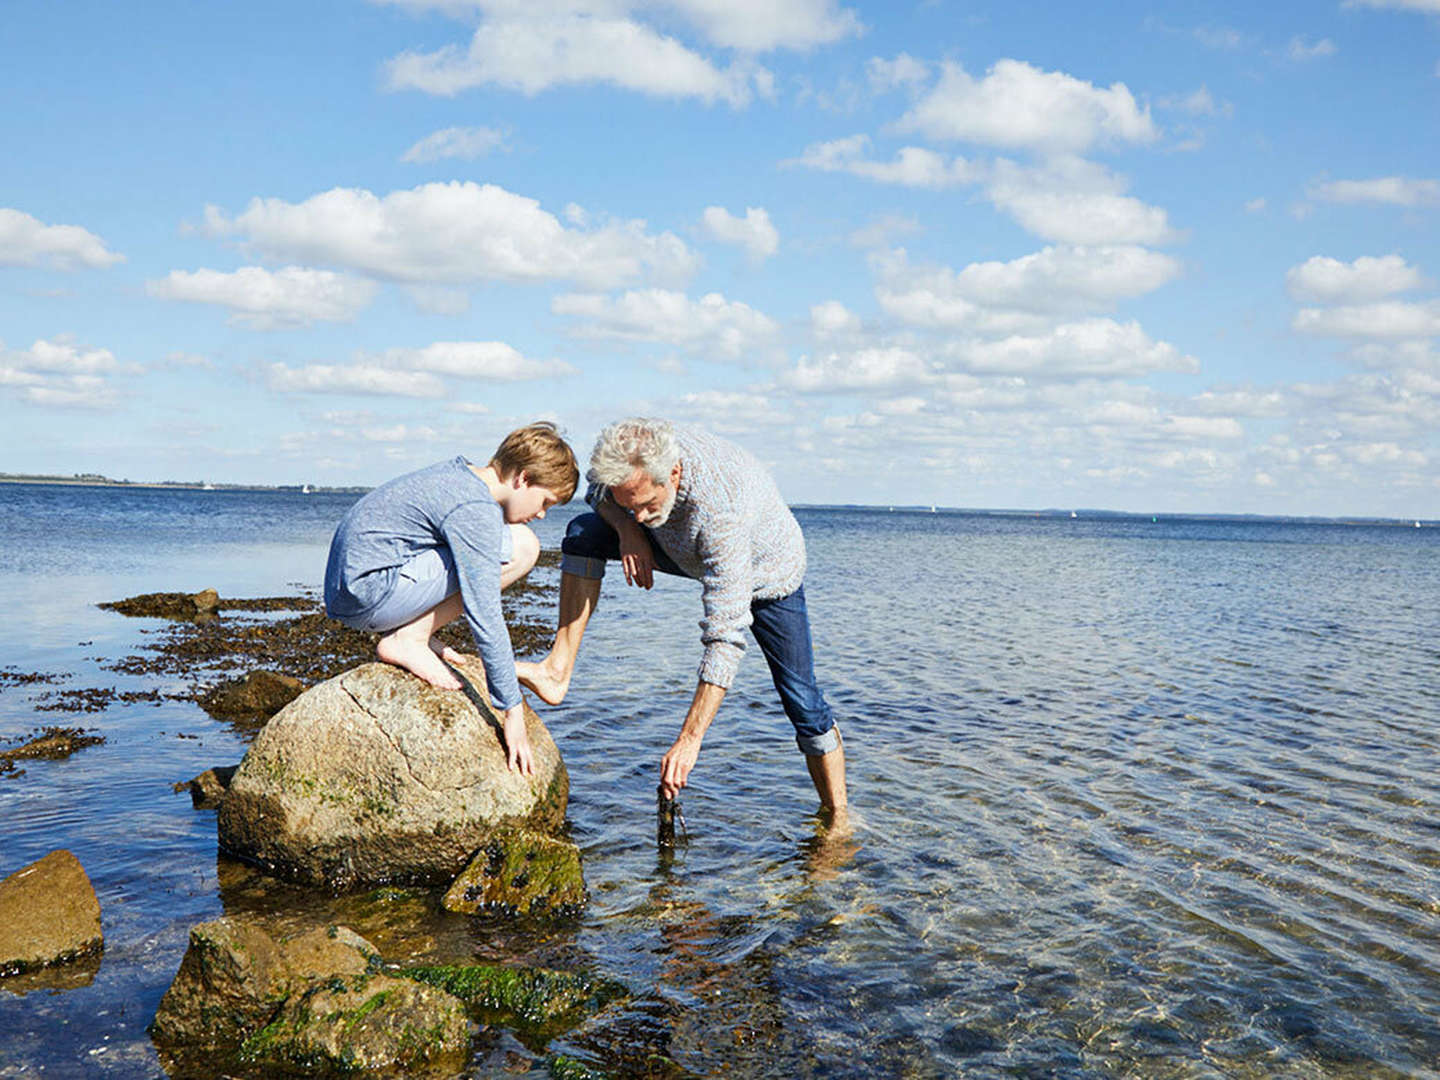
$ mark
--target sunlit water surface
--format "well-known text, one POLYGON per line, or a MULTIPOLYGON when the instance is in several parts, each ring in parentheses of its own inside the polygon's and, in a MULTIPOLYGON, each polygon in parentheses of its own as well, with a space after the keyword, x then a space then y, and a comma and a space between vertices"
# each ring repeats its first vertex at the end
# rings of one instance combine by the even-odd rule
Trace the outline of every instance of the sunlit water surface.
MULTIPOLYGON (((185 701, 117 703, 94 715, 36 711, 61 688, 182 691, 185 683, 112 673, 105 665, 141 649, 158 624, 98 610, 94 603, 144 592, 215 588, 228 597, 278 595, 318 587, 329 535, 350 497, 291 493, 149 491, 0 485, 0 666, 66 677, 53 685, 0 682, 0 739, 15 740, 45 723, 94 727, 106 743, 0 780, 0 875, 64 846, 84 863, 103 905, 104 960, 72 975, 73 988, 0 981, 0 1075, 155 1077, 161 1067, 145 1030, 181 959, 190 925, 225 913, 252 912, 283 933, 338 919, 357 927, 392 961, 484 958, 585 968, 628 985, 632 1000, 543 1049, 497 1031, 478 1041, 472 1074, 544 1075, 544 1051, 569 1053, 615 1074, 800 1076, 1369 1077, 1440 1076, 1440 824, 1437 812, 1440 530, 1254 522, 1080 520, 821 509, 802 510, 818 670, 846 735, 853 834, 824 838, 810 785, 756 649, 709 734, 684 807, 690 843, 669 852, 655 845, 654 781, 692 692, 698 655, 698 585, 666 578, 647 594, 609 576, 564 707, 541 710, 571 771, 570 834, 582 848, 591 901, 582 918, 556 926, 514 926, 442 913, 433 895, 389 903, 322 897, 275 884, 216 856, 214 812, 196 811, 170 784, 243 755, 245 739, 185 701)), ((573 506, 537 525, 547 547, 557 546, 573 506)))

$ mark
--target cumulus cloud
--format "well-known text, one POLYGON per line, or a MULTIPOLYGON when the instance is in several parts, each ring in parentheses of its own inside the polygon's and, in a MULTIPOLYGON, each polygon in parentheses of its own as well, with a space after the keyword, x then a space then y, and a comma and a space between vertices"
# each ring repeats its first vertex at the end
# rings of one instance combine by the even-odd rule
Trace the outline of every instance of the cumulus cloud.
POLYGON ((1141 107, 1123 82, 1102 88, 1061 72, 1047 72, 1022 61, 1007 59, 997 62, 982 79, 973 78, 959 63, 945 62, 938 85, 901 118, 895 127, 901 132, 919 132, 933 139, 959 140, 1007 148, 1028 149, 1046 153, 1081 152, 1099 144, 1153 142, 1159 134, 1146 107, 1141 107))
POLYGON ((429 163, 449 159, 472 160, 483 156, 503 146, 505 137, 503 132, 487 127, 451 127, 434 132, 413 144, 402 156, 401 161, 409 163, 429 163))
POLYGON ((898 89, 916 89, 929 79, 930 69, 928 64, 902 52, 892 60, 873 58, 866 63, 866 72, 871 88, 879 93, 898 89))
POLYGON ((1010 214, 1023 228, 1042 239, 1077 245, 1141 245, 1173 243, 1181 237, 1170 225, 1166 211, 1124 194, 1125 180, 1096 164, 1075 158, 1058 158, 1037 169, 1004 160, 997 161, 987 193, 996 207, 1010 214))
POLYGON ((1440 335, 1440 300, 1412 303, 1388 301, 1323 308, 1302 308, 1293 316, 1292 327, 1299 332, 1340 338, 1415 339, 1440 335))
POLYGON ((1107 319, 1096 318, 1063 325, 1043 335, 1015 335, 1000 340, 968 343, 954 347, 953 356, 967 370, 978 373, 1047 376, 1133 377, 1159 371, 1198 372, 1198 362, 1167 343, 1153 341, 1136 322, 1120 323, 1107 319))
POLYGON ((649 275, 668 282, 687 278, 699 262, 681 240, 670 233, 648 234, 643 220, 616 222, 592 229, 568 228, 533 200, 489 184, 453 182, 428 184, 380 197, 364 189, 336 188, 295 204, 277 198, 255 199, 233 219, 214 206, 206 208, 206 226, 213 235, 236 237, 268 259, 340 266, 383 280, 420 284, 449 284, 487 280, 527 281, 566 280, 603 289, 649 275))
POLYGON ((374 282, 350 275, 292 266, 275 271, 253 266, 230 272, 202 269, 193 272, 173 271, 165 278, 147 282, 147 293, 159 299, 219 305, 231 309, 230 322, 262 331, 307 326, 317 321, 348 322, 372 302, 379 287, 374 282))
POLYGON ((829 353, 817 358, 801 357, 794 368, 781 373, 780 384, 796 391, 822 393, 861 390, 870 391, 891 389, 923 383, 930 379, 935 369, 919 352, 902 346, 881 346, 829 353))
POLYGON ((828 301, 812 306, 810 310, 812 331, 817 338, 824 338, 851 335, 860 332, 862 325, 860 318, 838 301, 828 301))
POLYGON ((1170 256, 1138 246, 1053 246, 1013 260, 972 263, 957 272, 949 268, 911 267, 902 249, 871 260, 881 279, 877 292, 886 311, 916 325, 962 327, 975 325, 979 311, 1008 310, 1042 314, 1080 311, 1112 306, 1119 300, 1140 296, 1158 289, 1180 275, 1180 262, 1170 256))
POLYGON ((713 352, 730 359, 771 344, 779 332, 779 325, 767 316, 742 302, 726 300, 720 293, 709 293, 694 301, 683 293, 660 289, 632 290, 614 298, 595 294, 567 294, 556 297, 550 305, 554 313, 583 320, 575 332, 584 337, 665 344, 699 352, 713 352))
POLYGON ((23 401, 34 405, 69 408, 105 408, 115 404, 119 395, 107 376, 118 374, 137 374, 142 370, 135 366, 122 364, 110 350, 82 345, 66 335, 52 340, 38 339, 28 348, 10 350, 0 341, 0 387, 11 387, 23 401))
POLYGON ((365 359, 371 364, 392 369, 418 371, 463 378, 510 382, 575 374, 576 368, 561 360, 536 360, 528 358, 508 344, 496 341, 473 342, 437 342, 421 348, 394 348, 365 359))
POLYGON ((775 254, 779 245, 779 236, 769 217, 768 212, 762 208, 747 207, 744 218, 735 217, 722 207, 707 207, 702 216, 702 225, 708 235, 719 242, 743 248, 753 260, 762 260, 775 254))
POLYGON ((806 167, 821 171, 846 173, 881 183, 936 190, 974 182, 983 175, 980 169, 960 157, 949 158, 932 150, 918 147, 901 147, 893 160, 886 162, 869 159, 870 138, 860 134, 845 138, 809 145, 798 158, 784 160, 781 165, 806 167))
POLYGON ((1287 48, 1287 57, 1292 61, 1301 62, 1333 56, 1338 51, 1333 41, 1327 38, 1312 43, 1302 36, 1296 36, 1291 39, 1287 48))
POLYGON ((10 208, 0 208, 0 265, 17 266, 47 266, 64 270, 84 268, 105 268, 124 261, 124 256, 109 251, 101 239, 82 227, 74 225, 46 225, 29 214, 10 208))
POLYGON ((1386 296, 1421 288, 1426 282, 1418 269, 1408 264, 1403 257, 1394 254, 1380 257, 1365 256, 1348 263, 1329 257, 1315 256, 1289 270, 1286 275, 1286 285, 1291 295, 1297 299, 1331 303, 1353 303, 1376 300, 1386 296))
POLYGON ((1363 203, 1409 207, 1440 205, 1440 181, 1395 176, 1364 180, 1345 180, 1322 182, 1311 186, 1310 196, 1320 201, 1346 204, 1363 203))
POLYGON ((347 365, 313 365, 294 367, 281 363, 271 363, 266 370, 266 381, 270 389, 283 393, 339 393, 426 398, 439 398, 447 392, 444 381, 429 372, 397 370, 380 364, 366 363, 347 365))

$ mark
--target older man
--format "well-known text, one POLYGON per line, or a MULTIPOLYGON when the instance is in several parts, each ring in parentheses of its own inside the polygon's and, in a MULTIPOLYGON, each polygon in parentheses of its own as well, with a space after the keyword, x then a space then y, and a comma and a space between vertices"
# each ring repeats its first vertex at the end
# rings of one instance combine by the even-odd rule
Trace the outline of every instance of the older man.
POLYGON ((564 539, 558 627, 552 649, 541 662, 516 664, 517 677, 543 700, 556 705, 564 699, 585 627, 596 605, 607 560, 620 561, 628 584, 649 589, 656 570, 697 579, 702 583, 701 659, 697 688, 678 737, 662 760, 661 783, 668 798, 687 785, 703 739, 735 675, 745 647, 744 630, 749 627, 767 660, 777 690, 823 807, 834 811, 846 806, 845 762, 839 731, 814 676, 811 636, 803 586, 806 558, 803 535, 767 470, 741 447, 700 430, 658 420, 633 418, 610 425, 600 435, 591 457, 587 500, 596 511, 573 520, 564 539))

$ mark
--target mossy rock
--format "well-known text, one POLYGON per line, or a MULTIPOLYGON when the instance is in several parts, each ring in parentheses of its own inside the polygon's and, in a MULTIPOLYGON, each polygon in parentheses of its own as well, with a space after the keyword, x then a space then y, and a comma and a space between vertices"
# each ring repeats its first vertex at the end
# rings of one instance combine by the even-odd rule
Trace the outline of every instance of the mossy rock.
POLYGON ((455 1071, 462 1068, 469 1055, 469 1025, 463 1005, 454 996, 420 982, 378 975, 336 976, 290 999, 272 1022, 243 1042, 239 1054, 241 1062, 292 1072, 322 1074, 364 1071, 455 1071))
POLYGON ((574 1026, 612 1002, 629 996, 626 988, 618 983, 586 975, 542 968, 479 964, 467 965, 409 967, 398 972, 399 976, 437 987, 464 1002, 477 1020, 512 1029, 528 1041, 545 1041, 574 1026))
POLYGON ((587 902, 580 853, 576 844, 528 830, 502 830, 490 836, 441 900, 445 909, 469 915, 484 910, 518 914, 572 914, 587 902))

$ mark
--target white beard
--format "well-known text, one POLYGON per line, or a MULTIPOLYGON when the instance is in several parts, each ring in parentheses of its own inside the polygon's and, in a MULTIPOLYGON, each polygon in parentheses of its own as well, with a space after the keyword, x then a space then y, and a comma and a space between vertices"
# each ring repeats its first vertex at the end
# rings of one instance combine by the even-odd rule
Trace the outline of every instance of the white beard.
POLYGON ((638 518, 639 523, 649 528, 658 528, 666 523, 674 507, 678 494, 678 484, 671 488, 665 501, 659 509, 647 515, 644 519, 638 518))

